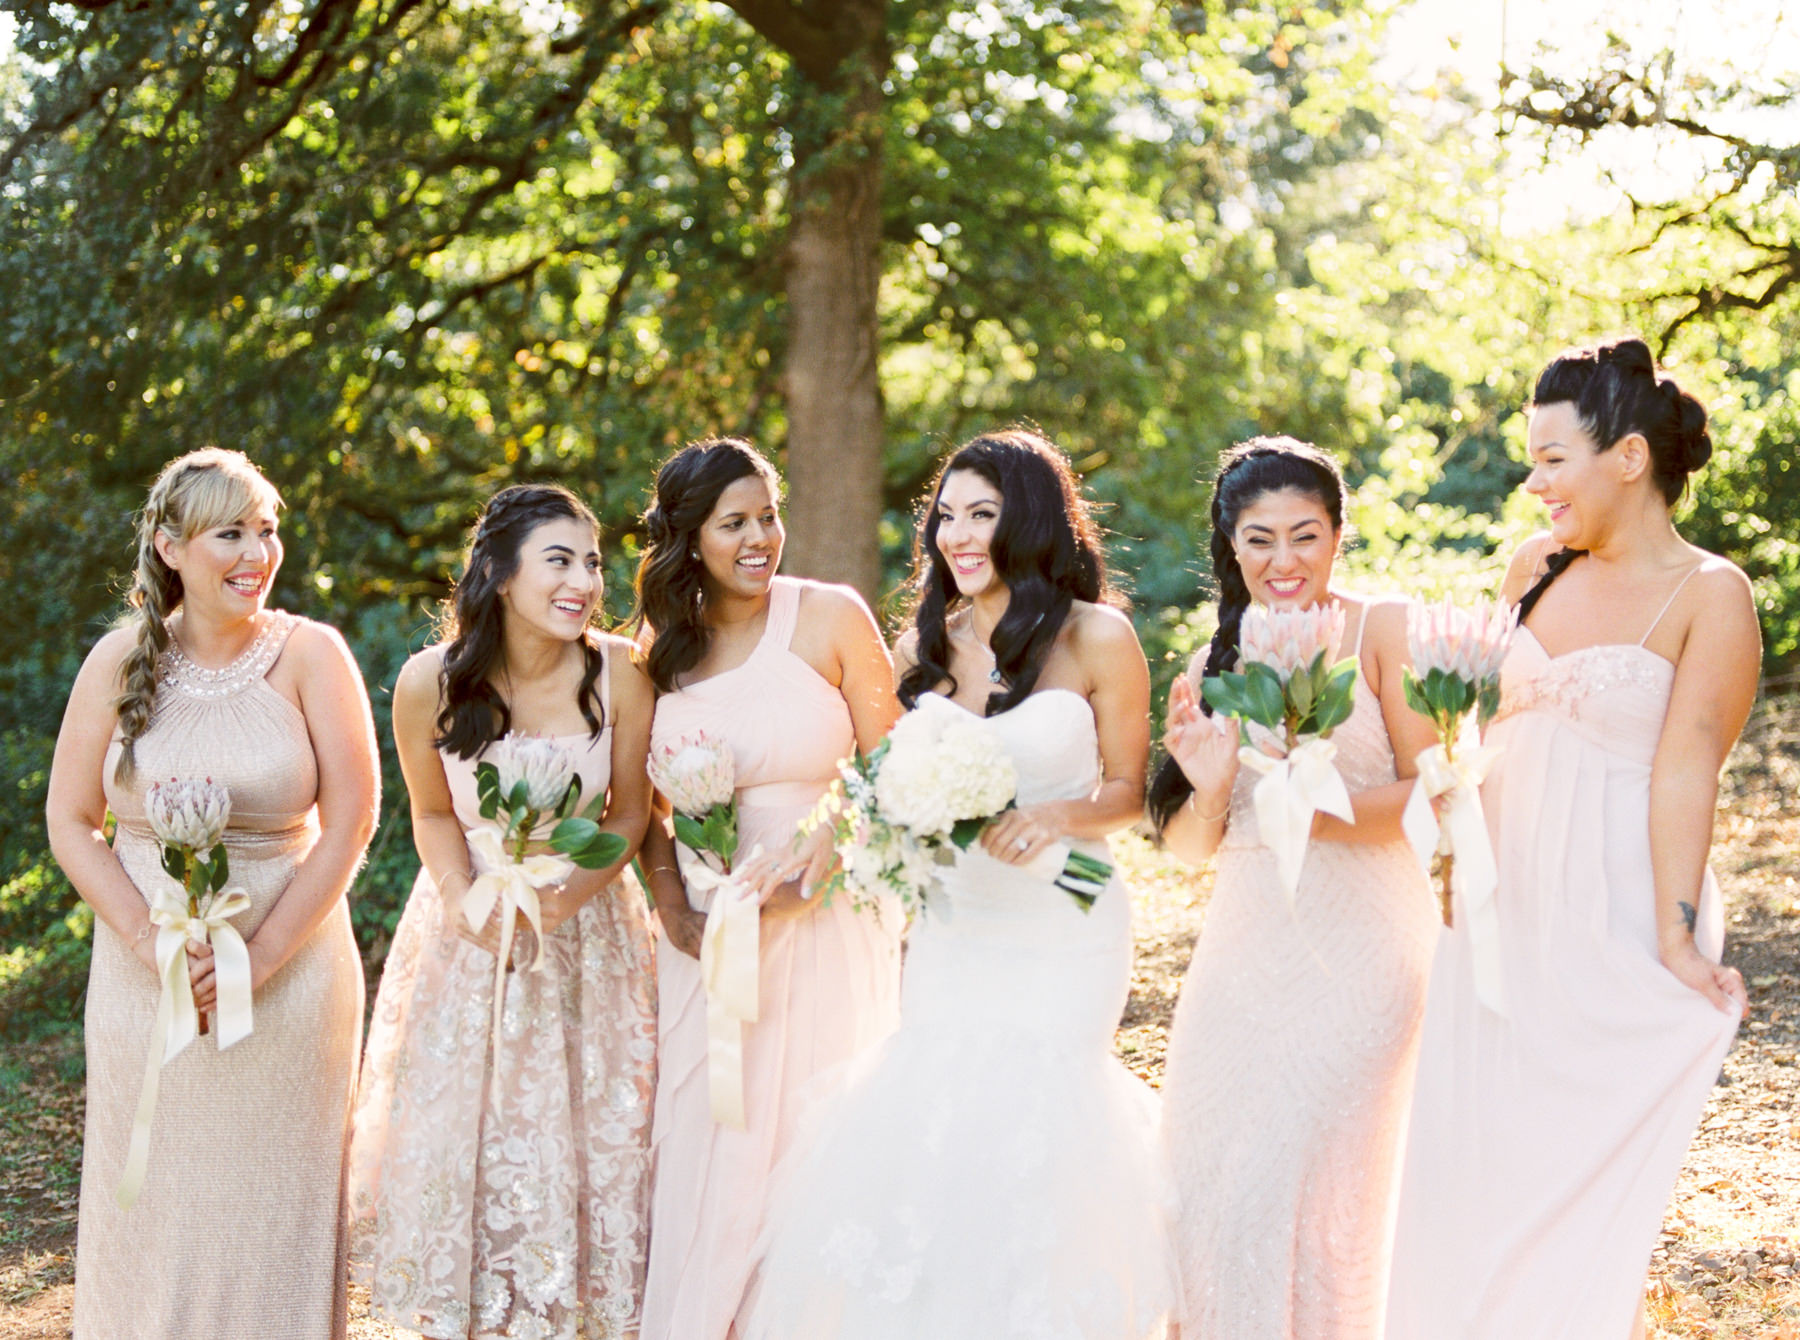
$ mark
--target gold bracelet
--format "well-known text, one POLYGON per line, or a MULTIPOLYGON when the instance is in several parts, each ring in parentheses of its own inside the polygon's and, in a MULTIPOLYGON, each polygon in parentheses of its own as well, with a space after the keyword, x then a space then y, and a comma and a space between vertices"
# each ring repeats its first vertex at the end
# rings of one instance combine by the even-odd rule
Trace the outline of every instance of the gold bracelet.
POLYGON ((1198 819, 1204 823, 1211 823, 1218 822, 1228 819, 1231 807, 1229 798, 1225 808, 1217 814, 1209 816, 1200 815, 1196 804, 1197 792, 1191 792, 1187 803, 1194 811, 1198 819))
POLYGON ((652 875, 663 872, 674 873, 679 873, 677 867, 666 865, 648 867, 646 871, 646 875, 652 875))

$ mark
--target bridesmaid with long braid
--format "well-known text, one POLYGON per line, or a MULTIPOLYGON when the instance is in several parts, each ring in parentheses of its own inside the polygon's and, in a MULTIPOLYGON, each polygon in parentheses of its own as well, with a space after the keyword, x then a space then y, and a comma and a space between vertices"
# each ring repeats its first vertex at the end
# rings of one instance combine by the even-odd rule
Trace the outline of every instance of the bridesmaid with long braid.
POLYGON ((1405 705, 1405 606, 1348 595, 1337 583, 1335 567, 1344 530, 1345 487, 1335 462, 1315 447, 1279 437, 1246 441, 1222 458, 1212 504, 1211 554, 1219 591, 1219 625, 1203 663, 1173 686, 1165 742, 1169 755, 1153 782, 1148 805, 1167 847, 1192 865, 1217 857, 1215 887, 1174 1020, 1165 1091, 1165 1130, 1180 1203, 1177 1238, 1184 1298, 1180 1321, 1183 1340, 1378 1340, 1382 1330, 1396 1183, 1437 915, 1432 892, 1399 826, 1419 751, 1435 741, 1432 725, 1405 705), (1337 603, 1347 614, 1340 655, 1359 660, 1353 713, 1332 735, 1356 822, 1317 815, 1293 899, 1279 883, 1275 854, 1260 836, 1251 797, 1256 775, 1238 762, 1238 724, 1200 708, 1197 679, 1237 667, 1240 623, 1252 603, 1281 611, 1337 603))

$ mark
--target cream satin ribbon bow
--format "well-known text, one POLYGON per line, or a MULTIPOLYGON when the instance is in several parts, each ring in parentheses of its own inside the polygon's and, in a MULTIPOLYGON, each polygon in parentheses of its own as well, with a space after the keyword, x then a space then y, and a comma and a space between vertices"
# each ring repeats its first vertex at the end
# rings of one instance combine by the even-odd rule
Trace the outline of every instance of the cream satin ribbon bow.
POLYGON ((189 939, 214 946, 217 1048, 224 1051, 253 1032, 251 968, 247 947, 239 931, 227 919, 251 907, 249 895, 241 889, 226 888, 203 902, 199 915, 190 914, 185 890, 165 886, 154 895, 148 916, 157 929, 155 952, 161 989, 140 1096, 133 1123, 126 1166, 115 1196, 121 1209, 129 1209, 139 1195, 146 1175, 152 1124, 160 1086, 160 1069, 197 1038, 199 1018, 193 997, 185 947, 189 939))
POLYGON ((701 942, 700 967, 706 1002, 708 1080, 712 1119, 739 1130, 747 1129, 743 1080, 743 1025, 759 1019, 760 905, 732 875, 715 870, 697 853, 678 843, 675 851, 683 880, 690 891, 712 894, 701 942))
POLYGON ((477 875, 462 899, 462 911, 471 928, 478 932, 485 926, 497 903, 501 910, 500 941, 496 958, 492 1013, 490 1072, 496 1098, 499 1092, 499 1064, 506 976, 518 918, 522 913, 536 935, 537 951, 531 971, 546 971, 545 946, 538 890, 564 881, 575 869, 574 862, 555 852, 540 852, 515 863, 508 851, 504 833, 497 826, 479 825, 465 835, 477 875))
POLYGON ((1499 876, 1478 787, 1500 752, 1497 746, 1469 747, 1453 761, 1441 742, 1421 752, 1416 762, 1420 773, 1402 815, 1402 828, 1422 866, 1428 873, 1434 851, 1452 855, 1451 884, 1459 909, 1459 919, 1468 936, 1477 997, 1492 1012, 1505 1016, 1496 892, 1499 876), (1450 796, 1441 825, 1430 801, 1441 794, 1450 796))
POLYGON ((1355 819, 1346 787, 1333 762, 1337 747, 1326 737, 1312 737, 1297 745, 1285 758, 1276 759, 1248 746, 1239 749, 1240 762, 1262 776, 1253 789, 1253 807, 1262 841, 1274 852, 1278 874, 1292 908, 1295 898, 1315 812, 1325 812, 1351 824, 1355 819))

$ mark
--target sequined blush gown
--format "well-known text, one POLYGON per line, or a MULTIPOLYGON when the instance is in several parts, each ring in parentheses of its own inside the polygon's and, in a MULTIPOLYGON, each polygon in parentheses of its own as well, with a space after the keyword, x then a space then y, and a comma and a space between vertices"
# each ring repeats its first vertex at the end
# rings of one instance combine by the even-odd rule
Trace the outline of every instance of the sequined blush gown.
MULTIPOLYGON (((253 1034, 221 1053, 213 1035, 198 1038, 163 1069, 144 1191, 129 1210, 120 1210, 113 1196, 124 1165, 159 994, 159 981, 105 924, 97 922, 85 1014, 87 1091, 73 1333, 82 1340, 204 1336, 212 1340, 324 1340, 345 1335, 343 1170, 363 1000, 362 969, 342 898, 303 945, 255 995, 253 1034)), ((123 787, 113 780, 120 749, 115 741, 105 760, 105 798, 117 821, 114 852, 140 891, 168 883, 143 806, 149 783, 173 777, 209 777, 228 786, 233 801, 226 845, 232 886, 248 892, 252 905, 232 923, 249 940, 319 838, 315 748, 300 711, 265 681, 299 619, 269 610, 264 627, 240 659, 219 671, 201 669, 174 648, 162 659, 151 726, 137 743, 135 776, 123 787)))
MULTIPOLYGON (((1133 951, 1128 892, 1114 879, 1087 912, 1048 881, 973 848, 946 870, 909 934, 900 1030, 865 1061, 848 1089, 818 1110, 780 1170, 746 1340, 1145 1340, 1162 1336, 1174 1294, 1169 1242, 1170 1199, 1151 1093, 1110 1054, 1113 1036, 1128 995, 1133 951)), ((1097 735, 1090 704, 1073 691, 1049 688, 986 720, 1017 765, 1021 804, 1092 796, 1099 779, 1097 735)), ((965 708, 929 693, 914 710, 968 716, 965 708)), ((1104 858, 1104 843, 1082 844, 1104 858)))
MULTIPOLYGON (((1501 712, 1487 738, 1503 750, 1482 791, 1499 867, 1498 905, 1506 1018, 1477 1003, 1467 943, 1460 932, 1446 933, 1432 979, 1402 1198, 1389 1336, 1397 1340, 1628 1340, 1640 1312, 1645 1271, 1684 1153, 1738 1024, 1663 968, 1657 950, 1649 822, 1650 773, 1675 677, 1672 664, 1640 644, 1598 645, 1550 658, 1528 629, 1520 629, 1503 669, 1501 712)), ((1723 948, 1723 915, 1717 888, 1709 874, 1698 896, 1697 943, 1715 961, 1723 948)))
MULTIPOLYGON (((1310 843, 1293 906, 1279 882, 1273 852, 1259 838, 1251 794, 1258 776, 1245 767, 1238 775, 1205 922, 1184 982, 1169 1043, 1164 1125, 1181 1205, 1178 1238, 1183 1295, 1181 1340, 1374 1340, 1381 1335, 1402 1147, 1438 915, 1430 886, 1404 839, 1381 844, 1310 843)), ((1352 794, 1396 781, 1395 760, 1378 699, 1359 674, 1351 716, 1333 732, 1339 770, 1352 794)))
MULTIPOLYGON (((653 1232, 642 1340, 725 1340, 734 1330, 750 1274, 772 1169, 792 1141, 799 1116, 811 1097, 829 1090, 844 1064, 894 1029, 898 1006, 900 917, 858 913, 842 898, 830 905, 762 915, 758 1021, 744 1027, 745 1131, 719 1125, 711 1117, 706 1061, 705 999, 698 962, 662 941, 658 954, 660 1069, 655 1106, 653 1232)), ((653 728, 653 749, 700 730, 730 743, 737 769, 741 853, 786 846, 836 775, 837 763, 856 748, 850 713, 841 693, 789 649, 804 583, 780 576, 773 581, 764 635, 743 665, 659 698, 653 728)), ((689 897, 709 906, 709 894, 689 897)))
MULTIPOLYGON (((444 925, 459 909, 447 907, 422 869, 399 925, 378 990, 357 1106, 351 1167, 353 1258, 377 1314, 426 1336, 556 1340, 618 1340, 636 1335, 646 1250, 650 1107, 655 1061, 652 939, 646 902, 633 881, 621 878, 546 937, 546 972, 534 971, 530 952, 507 974, 499 1048, 491 1043, 495 956, 444 925)), ((609 669, 601 678, 604 727, 597 737, 573 734, 584 809, 609 785, 612 737, 609 669)), ((481 823, 473 760, 441 754, 458 818, 467 831, 481 823)))

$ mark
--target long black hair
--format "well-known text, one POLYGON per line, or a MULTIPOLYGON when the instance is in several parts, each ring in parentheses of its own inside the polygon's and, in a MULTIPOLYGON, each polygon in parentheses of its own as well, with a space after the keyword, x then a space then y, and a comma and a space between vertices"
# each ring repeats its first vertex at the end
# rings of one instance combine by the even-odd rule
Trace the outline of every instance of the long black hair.
POLYGON ((646 671, 660 693, 674 690, 678 677, 702 661, 712 636, 703 609, 705 568, 698 554, 697 534, 729 486, 745 478, 762 477, 779 498, 781 478, 765 457, 749 442, 732 436, 695 441, 676 452, 658 470, 653 501, 643 518, 646 542, 635 580, 636 604, 631 624, 642 641, 647 641, 646 671))
MULTIPOLYGON (((1582 428, 1604 453, 1632 432, 1642 435, 1650 447, 1653 479, 1671 507, 1685 492, 1688 476, 1709 460, 1712 449, 1706 409, 1671 376, 1659 373, 1648 346, 1639 338, 1628 336, 1562 352, 1545 367, 1535 385, 1531 406, 1570 403, 1582 428)), ((1547 559, 1546 570, 1519 601, 1520 619, 1524 619, 1554 580, 1585 550, 1563 550, 1547 559)))
MULTIPOLYGON (((1265 496, 1290 490, 1316 500, 1326 511, 1334 530, 1342 534, 1348 495, 1341 471, 1333 458, 1317 447, 1286 436, 1262 436, 1238 444, 1220 458, 1211 505, 1210 555, 1218 593, 1218 621, 1201 677, 1212 677, 1232 668, 1238 658, 1240 628, 1252 600, 1232 541, 1243 510, 1265 496)), ((1146 803, 1158 832, 1190 796, 1194 788, 1173 758, 1165 758, 1153 776, 1146 803)), ((1211 715, 1211 706, 1202 702, 1202 710, 1211 715)))
MULTIPOLYGON (((463 573, 447 603, 443 632, 448 642, 440 672, 442 706, 437 721, 437 746, 467 760, 511 729, 511 708, 490 681, 503 656, 503 612, 499 590, 518 570, 522 547, 533 530, 549 521, 576 520, 598 531, 595 515, 571 492, 557 485, 522 484, 503 488, 488 501, 474 527, 463 573)), ((586 723, 596 738, 605 724, 598 683, 605 662, 599 646, 584 633, 581 642, 585 665, 576 700, 586 723)))
POLYGON ((1006 686, 989 696, 985 711, 991 716, 1021 702, 1032 690, 1074 600, 1118 603, 1107 576, 1099 531, 1065 454, 1044 436, 1020 427, 979 435, 955 451, 942 465, 930 490, 915 535, 912 587, 917 638, 916 661, 900 678, 897 696, 910 709, 925 692, 947 682, 952 694, 957 684, 949 669, 948 616, 963 602, 949 563, 937 547, 938 505, 946 477, 957 470, 973 472, 999 491, 1001 507, 988 558, 1009 593, 1008 607, 990 636, 997 669, 1006 686))

